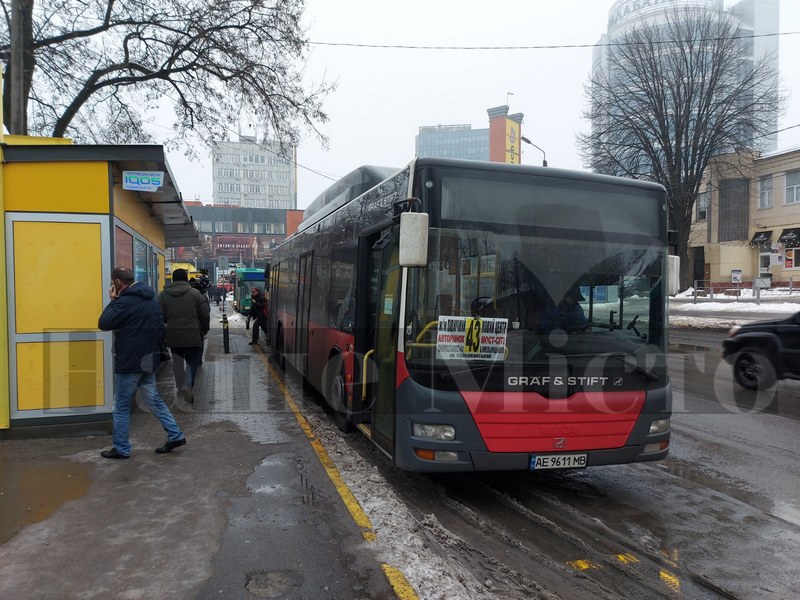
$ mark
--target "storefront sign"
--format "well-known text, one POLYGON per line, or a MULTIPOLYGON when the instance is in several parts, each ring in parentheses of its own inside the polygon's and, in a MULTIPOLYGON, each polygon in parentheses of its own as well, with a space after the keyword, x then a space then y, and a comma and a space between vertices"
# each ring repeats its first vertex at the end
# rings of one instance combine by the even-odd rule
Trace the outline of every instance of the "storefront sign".
POLYGON ((164 172, 150 171, 123 171, 123 178, 122 187, 126 190, 153 192, 157 191, 164 183, 164 172))

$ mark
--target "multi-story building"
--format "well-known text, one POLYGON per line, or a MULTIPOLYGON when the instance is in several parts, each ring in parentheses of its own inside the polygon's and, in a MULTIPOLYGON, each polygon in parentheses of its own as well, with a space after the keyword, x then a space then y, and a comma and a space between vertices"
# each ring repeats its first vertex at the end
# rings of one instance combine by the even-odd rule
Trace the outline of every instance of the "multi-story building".
POLYGON ((715 289, 730 288, 735 279, 740 278, 743 285, 752 285, 753 281, 767 282, 800 285, 800 148, 760 155, 721 156, 707 171, 696 205, 689 242, 694 281, 703 281, 703 286, 712 285, 715 289))
MULTIPOLYGON (((614 43, 621 38, 632 28, 645 23, 663 23, 676 8, 707 8, 722 13, 726 11, 724 0, 619 0, 612 5, 609 12, 608 29, 601 37, 594 49, 593 68, 609 76, 609 55, 614 43)), ((742 40, 740 59, 751 66, 756 61, 766 58, 777 74, 778 70, 779 0, 741 0, 735 3, 729 2, 728 14, 737 20, 745 36, 742 40)), ((759 141, 763 151, 772 151, 777 147, 778 103, 776 102, 774 113, 765 116, 775 124, 770 130, 777 133, 759 141)), ((743 74, 748 71, 743 67, 743 74)))
POLYGON ((198 269, 205 268, 212 272, 226 257, 230 264, 242 264, 248 267, 264 268, 271 254, 271 248, 296 231, 304 212, 297 210, 254 208, 219 205, 206 205, 198 201, 185 201, 184 205, 188 214, 192 219, 202 242, 201 246, 172 248, 168 259, 178 262, 193 262, 198 269))
POLYGON ((419 157, 440 158, 451 158, 514 163, 520 163, 521 152, 520 148, 521 140, 520 130, 524 115, 522 113, 508 114, 508 106, 504 105, 487 109, 489 120, 489 127, 484 129, 474 129, 468 124, 458 124, 427 126, 421 126, 415 140, 415 155, 419 157))
POLYGON ((455 124, 441 125, 419 127, 419 133, 415 137, 415 153, 417 157, 446 158, 453 158, 489 161, 489 129, 474 129, 468 124, 455 124))
POLYGON ((287 149, 267 140, 258 141, 255 137, 239 136, 239 141, 215 141, 212 145, 213 185, 213 200, 216 205, 238 206, 252 208, 295 209, 297 204, 296 148, 292 147, 287 149))

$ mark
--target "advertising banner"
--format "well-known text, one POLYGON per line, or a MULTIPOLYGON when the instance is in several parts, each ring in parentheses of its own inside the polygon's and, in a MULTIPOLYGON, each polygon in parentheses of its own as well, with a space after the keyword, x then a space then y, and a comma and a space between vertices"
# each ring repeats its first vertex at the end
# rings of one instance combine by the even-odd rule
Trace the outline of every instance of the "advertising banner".
POLYGON ((511 119, 506 119, 506 158, 505 162, 511 164, 521 164, 520 142, 520 124, 511 119))
POLYGON ((196 259, 204 259, 213 260, 220 256, 230 257, 231 261, 238 261, 241 256, 242 261, 264 260, 271 255, 270 248, 283 241, 284 236, 272 235, 232 234, 225 233, 216 235, 201 233, 202 246, 194 247, 177 247, 174 254, 175 260, 183 260, 192 261, 196 259))

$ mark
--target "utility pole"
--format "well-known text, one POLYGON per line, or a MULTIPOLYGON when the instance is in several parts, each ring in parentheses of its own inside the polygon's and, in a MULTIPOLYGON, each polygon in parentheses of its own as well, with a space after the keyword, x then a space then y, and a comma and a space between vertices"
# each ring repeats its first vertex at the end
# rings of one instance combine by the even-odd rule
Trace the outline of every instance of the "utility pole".
MULTIPOLYGON (((26 34, 26 21, 30 23, 33 0, 14 0, 11 4, 12 12, 10 28, 10 57, 9 64, 10 72, 9 83, 10 87, 9 126, 9 133, 23 135, 27 134, 26 95, 25 76, 26 52, 31 52, 32 38, 32 32, 26 34)), ((30 68, 33 68, 33 60, 30 56, 30 68)))

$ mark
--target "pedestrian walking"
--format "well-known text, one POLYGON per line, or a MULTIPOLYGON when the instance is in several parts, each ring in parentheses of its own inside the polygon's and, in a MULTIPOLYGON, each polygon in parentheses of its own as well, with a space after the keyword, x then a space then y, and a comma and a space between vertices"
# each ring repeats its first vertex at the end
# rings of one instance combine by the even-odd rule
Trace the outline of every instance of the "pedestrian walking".
POLYGON ((155 449, 155 453, 164 454, 186 444, 186 440, 174 417, 158 394, 155 373, 159 365, 160 343, 164 333, 164 324, 154 290, 144 283, 135 281, 132 270, 124 267, 116 267, 111 274, 112 282, 108 292, 110 302, 103 311, 99 319, 98 326, 102 331, 114 331, 114 395, 112 448, 101 452, 102 457, 112 459, 128 459, 131 453, 129 438, 131 404, 138 388, 151 413, 160 421, 168 436, 164 445, 155 449))
POLYGON ((192 390, 203 359, 204 339, 210 328, 210 308, 208 297, 190 284, 188 280, 188 272, 184 269, 175 269, 172 274, 172 280, 159 295, 159 302, 166 328, 166 343, 172 354, 173 373, 179 396, 183 396, 185 400, 191 403, 194 399, 192 390))
POLYGON ((252 328, 252 339, 249 345, 256 345, 259 338, 259 330, 263 330, 266 337, 268 335, 267 331, 268 301, 261 288, 254 286, 251 290, 251 302, 249 318, 253 319, 252 328))

